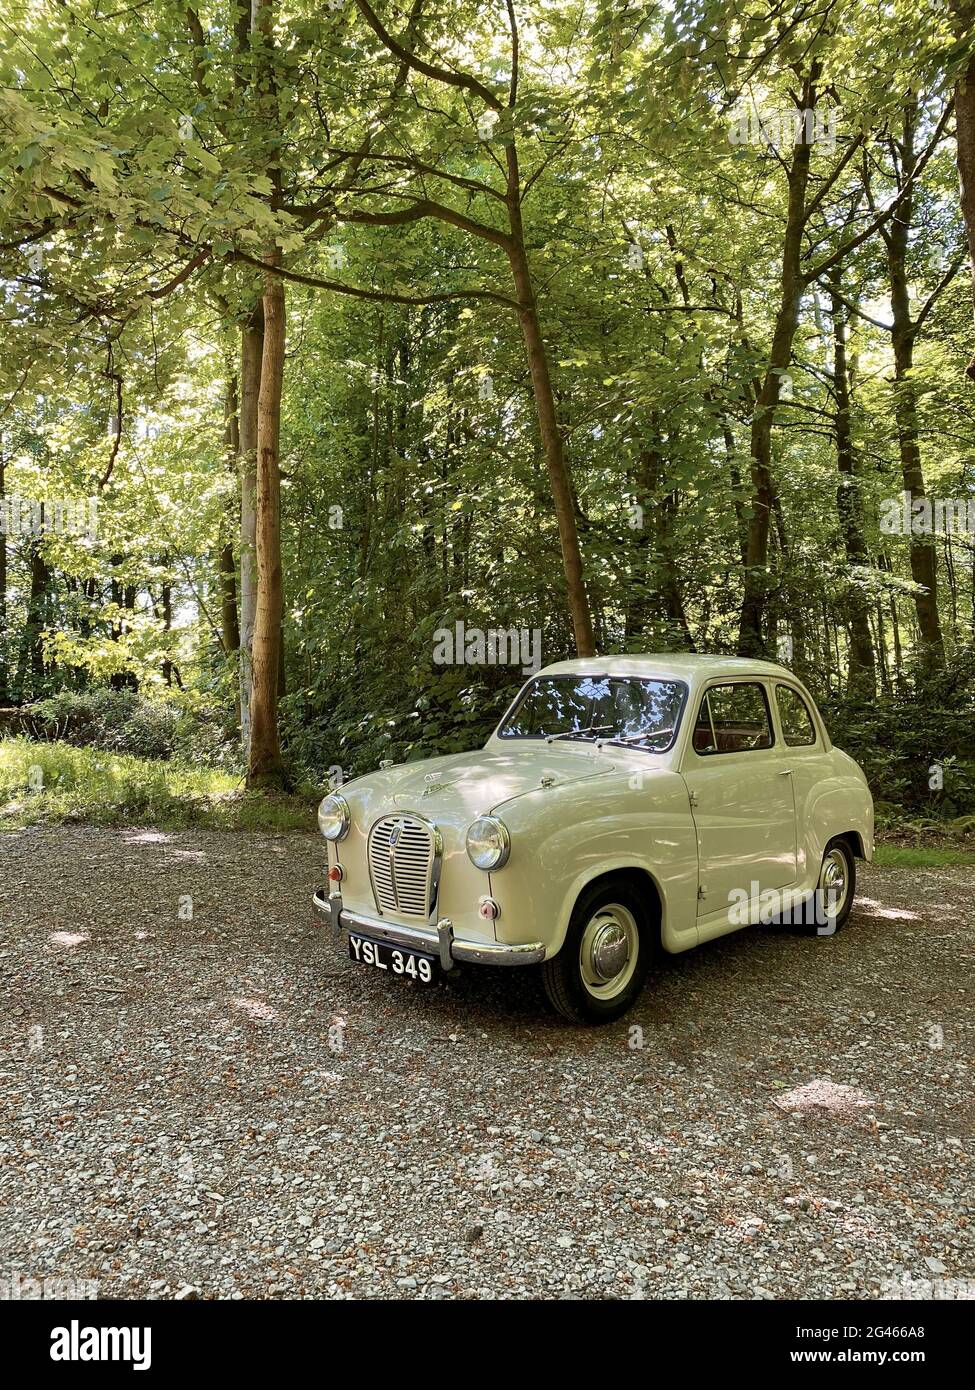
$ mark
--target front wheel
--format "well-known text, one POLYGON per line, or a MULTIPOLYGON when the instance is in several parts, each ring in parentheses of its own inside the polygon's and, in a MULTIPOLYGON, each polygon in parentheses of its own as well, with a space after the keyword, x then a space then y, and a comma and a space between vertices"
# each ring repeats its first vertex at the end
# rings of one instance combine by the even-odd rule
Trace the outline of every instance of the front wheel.
POLYGON ((542 978, 547 997, 557 1012, 573 1022, 595 1024, 614 1021, 628 1010, 643 987, 651 962, 654 946, 649 916, 644 903, 629 881, 614 879, 582 894, 574 909, 563 947, 555 957, 542 964, 542 978))

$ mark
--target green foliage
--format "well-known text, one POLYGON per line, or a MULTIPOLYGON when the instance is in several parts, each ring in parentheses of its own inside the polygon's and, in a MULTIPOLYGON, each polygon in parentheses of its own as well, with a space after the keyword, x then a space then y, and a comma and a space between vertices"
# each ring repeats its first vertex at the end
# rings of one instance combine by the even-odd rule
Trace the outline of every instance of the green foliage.
POLYGON ((853 697, 823 701, 823 713, 834 742, 857 760, 864 769, 877 803, 878 820, 883 824, 896 824, 911 816, 922 816, 929 823, 955 829, 958 834, 970 833, 975 815, 975 656, 969 649, 937 675, 917 673, 913 686, 881 699, 866 701, 853 697))
POLYGON ((134 691, 101 688, 85 692, 65 691, 29 706, 24 714, 35 723, 42 737, 57 737, 79 747, 94 746, 108 751, 128 753, 151 759, 163 759, 172 756, 175 749, 179 716, 174 706, 146 700, 134 691))
POLYGON ((25 707, 22 720, 40 739, 64 741, 78 747, 93 747, 155 760, 183 757, 188 761, 202 761, 214 767, 231 761, 236 755, 234 729, 213 710, 182 700, 149 698, 131 689, 115 690, 107 686, 84 691, 64 691, 25 707))
MULTIPOLYGON (((922 140, 937 124, 958 53, 945 11, 894 0, 875 14, 857 0, 780 15, 761 0, 681 0, 663 7, 517 2, 522 47, 518 99, 493 136, 478 129, 482 97, 415 73, 392 92, 397 68, 353 5, 278 8, 274 51, 256 36, 236 46, 228 5, 201 6, 202 46, 182 4, 160 0, 151 9, 10 0, 0 44, 0 262, 3 492, 99 504, 93 535, 9 533, 0 655, 0 702, 29 706, 74 743, 235 771, 236 658, 222 646, 220 557, 229 543, 237 575, 240 478, 224 429, 240 363, 240 329, 261 292, 256 258, 274 241, 289 272, 367 294, 390 290, 417 303, 378 302, 288 281, 288 356, 282 412, 285 752, 299 775, 318 785, 332 766, 354 776, 380 762, 467 749, 481 744, 520 682, 520 670, 434 666, 433 632, 452 625, 539 630, 544 662, 572 655, 559 539, 518 316, 492 298, 513 292, 505 251, 447 220, 368 225, 355 219, 435 195, 456 216, 502 227, 506 140, 514 135, 528 191, 520 206, 572 482, 599 651, 735 650, 745 571, 740 539, 754 507, 750 451, 756 387, 769 356, 790 193, 782 151, 728 139, 735 109, 787 107, 812 57, 837 140, 812 147, 810 197, 819 201, 802 247, 806 269, 895 194, 897 121, 909 92, 919 99, 922 140)), ((790 370, 793 391, 776 414, 772 463, 777 486, 766 641, 794 637, 798 668, 822 696, 835 739, 866 766, 884 817, 959 822, 974 809, 970 654, 975 627, 972 536, 937 537, 939 607, 950 663, 943 679, 920 675, 909 538, 880 530, 880 505, 903 488, 896 409, 906 390, 893 382, 885 244, 875 231, 843 260, 860 556, 849 554, 839 504, 832 316, 823 284, 804 285, 790 370), (865 603, 882 678, 875 700, 849 694, 850 605, 865 603), (927 786, 932 764, 943 766, 944 790, 927 786)), ((975 496, 975 418, 964 368, 972 353, 971 274, 964 266, 943 289, 919 336, 911 379, 927 490, 942 498, 975 496)), ((915 313, 965 251, 950 127, 916 186, 907 271, 915 313)), ((506 105, 512 58, 506 6, 449 5, 423 13, 423 51, 475 70, 506 105)), ((377 8, 399 34, 403 16, 385 2, 377 8)))
POLYGON ((314 830, 314 797, 271 798, 241 791, 240 778, 174 760, 160 762, 55 742, 47 743, 18 738, 0 740, 0 830, 41 823, 55 824, 78 821, 99 825, 148 825, 170 830, 191 826, 218 829, 314 830))

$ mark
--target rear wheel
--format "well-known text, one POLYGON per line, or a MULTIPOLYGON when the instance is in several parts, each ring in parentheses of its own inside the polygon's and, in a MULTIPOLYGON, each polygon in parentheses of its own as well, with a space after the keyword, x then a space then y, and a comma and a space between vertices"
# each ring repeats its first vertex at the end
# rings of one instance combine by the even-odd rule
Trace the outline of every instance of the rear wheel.
POLYGON ((819 927, 823 934, 831 934, 841 928, 849 916, 854 900, 856 881, 855 859, 847 840, 837 838, 828 844, 824 853, 818 884, 817 923, 825 916, 826 928, 819 927))
POLYGON ((628 1010, 642 988, 655 950, 650 918, 643 900, 627 879, 612 879, 582 894, 577 903, 560 953, 542 965, 542 977, 548 999, 558 1013, 574 1022, 595 1024, 613 1021, 628 1010))

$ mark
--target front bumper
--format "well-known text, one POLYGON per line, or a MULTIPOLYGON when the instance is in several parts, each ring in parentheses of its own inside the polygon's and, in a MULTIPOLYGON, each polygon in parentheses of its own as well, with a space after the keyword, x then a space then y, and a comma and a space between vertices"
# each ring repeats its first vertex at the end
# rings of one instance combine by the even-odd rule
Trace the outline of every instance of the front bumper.
POLYGON ((368 916, 345 908, 340 894, 327 895, 323 889, 317 889, 313 896, 314 907, 335 927, 353 931, 373 939, 425 952, 438 957, 444 969, 450 969, 457 961, 500 966, 525 965, 541 962, 545 956, 545 946, 540 943, 513 945, 499 943, 467 941, 454 937, 452 923, 444 917, 432 928, 404 926, 368 916))

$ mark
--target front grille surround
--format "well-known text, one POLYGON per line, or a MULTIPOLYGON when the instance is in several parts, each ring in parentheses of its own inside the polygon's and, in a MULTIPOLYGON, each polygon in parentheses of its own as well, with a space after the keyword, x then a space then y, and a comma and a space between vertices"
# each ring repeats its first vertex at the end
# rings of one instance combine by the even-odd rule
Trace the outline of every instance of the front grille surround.
POLYGON ((367 852, 370 880, 377 910, 384 915, 388 914, 426 921, 435 913, 437 901, 442 853, 442 839, 437 827, 414 813, 384 815, 372 825, 368 835, 367 852), (396 844, 389 844, 395 832, 396 844))

